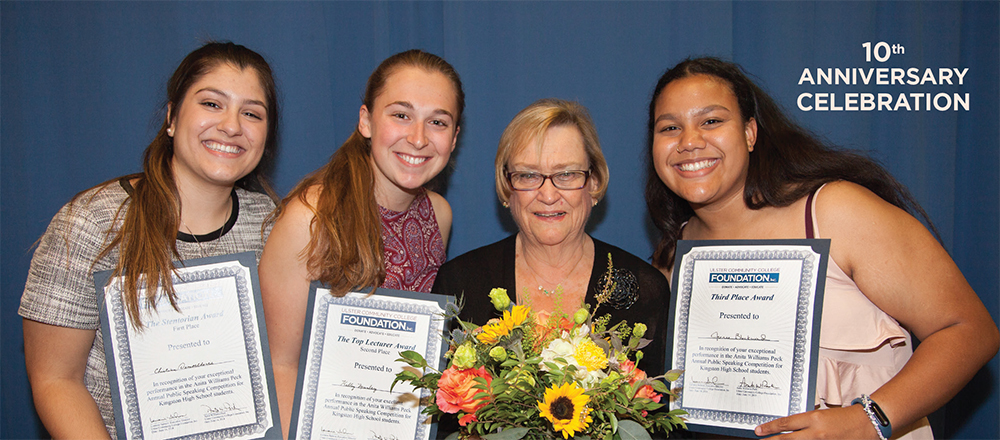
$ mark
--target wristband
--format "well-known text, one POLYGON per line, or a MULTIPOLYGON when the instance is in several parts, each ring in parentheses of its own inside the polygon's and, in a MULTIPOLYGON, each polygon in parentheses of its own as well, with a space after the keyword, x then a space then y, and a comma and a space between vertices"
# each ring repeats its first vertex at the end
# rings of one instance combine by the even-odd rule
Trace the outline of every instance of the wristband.
POLYGON ((857 398, 852 401, 852 405, 861 404, 865 412, 868 416, 878 435, 881 440, 886 440, 891 437, 892 429, 890 421, 880 407, 867 395, 863 394, 860 398, 857 398))

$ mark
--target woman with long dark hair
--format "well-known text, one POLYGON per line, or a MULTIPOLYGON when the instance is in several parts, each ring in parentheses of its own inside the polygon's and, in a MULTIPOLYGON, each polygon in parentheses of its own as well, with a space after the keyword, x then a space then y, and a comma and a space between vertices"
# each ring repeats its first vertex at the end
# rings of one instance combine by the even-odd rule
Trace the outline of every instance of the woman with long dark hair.
POLYGON ((663 235, 654 252, 654 264, 670 276, 677 240, 827 238, 831 240, 831 259, 827 274, 821 332, 816 407, 824 409, 786 417, 758 426, 755 434, 762 436, 792 431, 775 438, 933 438, 925 416, 949 401, 997 351, 1000 335, 992 318, 939 241, 910 213, 927 216, 902 185, 873 160, 828 146, 784 116, 778 106, 735 64, 712 58, 697 58, 680 63, 660 77, 649 106, 649 172, 646 193, 648 210, 663 235), (922 342, 914 352, 910 331, 922 342))
POLYGON ((423 187, 444 169, 456 144, 465 99, 461 82, 453 67, 440 57, 420 50, 409 50, 385 59, 369 77, 355 130, 327 164, 300 182, 281 203, 274 228, 261 260, 260 279, 283 431, 287 435, 295 388, 310 282, 318 279, 330 287, 332 295, 341 296, 355 288, 380 287, 402 290, 429 292, 439 268, 446 258, 445 250, 453 213, 443 197, 423 187))
POLYGON ((164 297, 176 308, 176 297, 172 286, 173 261, 249 251, 261 254, 266 233, 262 226, 276 199, 265 176, 277 148, 278 98, 270 66, 258 53, 234 43, 208 43, 186 56, 167 84, 166 116, 158 134, 144 152, 142 172, 115 179, 79 193, 57 213, 39 242, 33 257, 19 312, 23 318, 26 366, 37 412, 53 438, 115 438, 115 422, 98 314, 99 302, 91 274, 112 269, 114 276, 123 276, 123 299, 132 325, 141 329, 140 308, 154 307, 164 297))

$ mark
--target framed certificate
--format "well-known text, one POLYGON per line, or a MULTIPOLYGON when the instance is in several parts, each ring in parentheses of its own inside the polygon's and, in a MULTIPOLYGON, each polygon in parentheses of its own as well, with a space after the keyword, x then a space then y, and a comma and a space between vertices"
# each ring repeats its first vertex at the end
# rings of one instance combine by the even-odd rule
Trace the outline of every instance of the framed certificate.
MULTIPOLYGON (((411 393, 402 386, 390 391, 391 385, 404 364, 396 361, 401 351, 412 350, 421 353, 431 366, 442 369, 446 347, 442 336, 446 329, 444 317, 445 306, 453 297, 441 295, 378 288, 373 296, 363 292, 351 292, 340 298, 334 297, 318 281, 311 285, 289 438, 340 440, 395 439, 432 439, 436 433, 436 424, 431 424, 416 401, 401 402, 399 397, 411 393)), ((430 396, 426 391, 419 398, 430 396)))
POLYGON ((756 438, 752 430, 758 425, 780 417, 812 410, 814 405, 820 322, 830 240, 794 240, 679 241, 673 270, 672 297, 675 313, 671 337, 673 343, 672 366, 685 371, 673 385, 679 391, 670 408, 687 410, 686 423, 692 431, 756 438))
POLYGON ((133 326, 123 304, 119 278, 111 279, 110 270, 95 274, 96 290, 102 294, 101 323, 118 439, 240 439, 281 438, 273 378, 258 285, 255 254, 249 252, 237 254, 176 262, 177 270, 172 278, 179 310, 174 309, 166 298, 160 295, 155 310, 140 302, 142 330, 133 326))

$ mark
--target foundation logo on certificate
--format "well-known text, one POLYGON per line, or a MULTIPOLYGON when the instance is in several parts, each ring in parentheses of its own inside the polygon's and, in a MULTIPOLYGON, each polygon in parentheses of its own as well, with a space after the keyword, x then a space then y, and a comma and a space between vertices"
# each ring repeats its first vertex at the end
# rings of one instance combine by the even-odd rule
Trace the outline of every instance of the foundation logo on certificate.
MULTIPOLYGON (((311 285, 289 438, 343 440, 394 439, 416 439, 425 440, 435 438, 437 426, 429 421, 418 403, 405 397, 413 395, 397 386, 394 392, 390 388, 403 365, 397 361, 401 352, 409 350, 421 353, 430 364, 440 370, 444 359, 445 306, 455 300, 451 296, 377 288, 374 294, 363 292, 349 292, 345 297, 333 297, 321 283, 315 282, 311 285)), ((425 392, 420 399, 430 397, 425 392)))
POLYGON ((686 423, 692 431, 758 438, 752 431, 756 426, 777 418, 812 410, 814 405, 820 321, 830 240, 797 240, 679 241, 671 283, 674 315, 672 365, 685 371, 673 385, 679 393, 670 408, 687 410, 686 423))

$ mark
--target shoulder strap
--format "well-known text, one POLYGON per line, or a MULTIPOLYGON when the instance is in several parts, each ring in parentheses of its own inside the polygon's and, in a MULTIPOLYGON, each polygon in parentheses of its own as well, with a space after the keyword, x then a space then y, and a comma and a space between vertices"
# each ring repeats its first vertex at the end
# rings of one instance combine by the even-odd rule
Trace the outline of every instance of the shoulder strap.
POLYGON ((130 176, 124 176, 118 179, 119 184, 127 194, 130 198, 133 194, 134 188, 128 178, 130 176))
POLYGON ((807 198, 805 212, 805 220, 806 238, 811 239, 815 238, 814 234, 812 206, 813 199, 816 193, 816 191, 809 193, 807 198))

